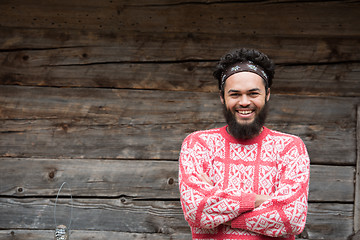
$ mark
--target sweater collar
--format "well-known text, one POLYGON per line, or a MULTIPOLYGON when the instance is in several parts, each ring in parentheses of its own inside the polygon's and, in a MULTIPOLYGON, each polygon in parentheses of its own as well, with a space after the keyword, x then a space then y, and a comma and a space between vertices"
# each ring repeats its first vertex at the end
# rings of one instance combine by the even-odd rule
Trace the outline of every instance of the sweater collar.
POLYGON ((223 137, 231 142, 236 143, 238 143, 248 145, 260 142, 263 139, 268 135, 270 130, 264 126, 263 129, 263 131, 257 136, 253 138, 249 139, 237 139, 235 138, 227 132, 226 127, 227 129, 227 125, 219 129, 223 137))

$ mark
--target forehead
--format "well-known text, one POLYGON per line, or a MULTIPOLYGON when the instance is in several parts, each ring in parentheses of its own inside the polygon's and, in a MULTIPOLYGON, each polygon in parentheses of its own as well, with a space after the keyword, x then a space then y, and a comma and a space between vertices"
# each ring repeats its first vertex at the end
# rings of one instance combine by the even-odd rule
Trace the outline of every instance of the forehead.
POLYGON ((233 90, 246 91, 257 88, 261 90, 265 90, 265 84, 263 79, 258 75, 254 73, 250 72, 240 72, 230 76, 228 79, 226 79, 224 88, 225 92, 226 92, 231 89, 233 90))

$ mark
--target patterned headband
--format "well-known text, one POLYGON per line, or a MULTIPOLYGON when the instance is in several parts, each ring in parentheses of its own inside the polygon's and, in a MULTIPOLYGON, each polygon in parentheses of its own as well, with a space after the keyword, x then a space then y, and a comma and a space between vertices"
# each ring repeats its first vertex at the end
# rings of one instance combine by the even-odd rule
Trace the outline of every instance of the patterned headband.
POLYGON ((227 78, 236 73, 241 72, 252 72, 258 75, 264 79, 266 83, 267 86, 268 84, 268 77, 264 70, 259 66, 255 64, 251 61, 246 61, 248 62, 244 62, 236 63, 227 68, 223 73, 221 79, 221 87, 223 88, 224 85, 227 78))

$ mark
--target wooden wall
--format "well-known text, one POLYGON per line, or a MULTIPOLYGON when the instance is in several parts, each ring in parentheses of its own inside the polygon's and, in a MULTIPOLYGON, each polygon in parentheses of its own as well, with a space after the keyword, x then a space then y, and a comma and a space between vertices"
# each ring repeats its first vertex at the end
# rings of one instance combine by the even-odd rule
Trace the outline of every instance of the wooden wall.
POLYGON ((267 127, 299 135, 307 145, 311 159, 311 176, 308 218, 306 228, 300 239, 345 239, 360 228, 359 159, 360 87, 360 1, 291 1, 141 0, 137 1, 113 0, 1 0, 0 8, 0 240, 20 239, 33 240, 52 239, 54 227, 54 206, 60 185, 67 181, 58 201, 57 221, 68 222, 71 204, 69 185, 73 196, 72 239, 190 239, 189 228, 183 217, 179 200, 177 161, 182 139, 192 131, 224 125, 216 82, 211 76, 215 62, 229 49, 241 47, 253 47, 265 52, 276 62, 277 70, 272 90, 271 109, 267 127))

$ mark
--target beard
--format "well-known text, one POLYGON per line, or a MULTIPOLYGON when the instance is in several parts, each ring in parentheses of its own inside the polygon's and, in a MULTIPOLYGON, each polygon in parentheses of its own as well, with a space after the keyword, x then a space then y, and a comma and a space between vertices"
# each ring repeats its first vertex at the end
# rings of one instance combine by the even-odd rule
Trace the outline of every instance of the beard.
POLYGON ((250 139, 260 134, 261 130, 264 125, 267 115, 269 106, 268 107, 268 103, 265 103, 265 104, 258 114, 256 115, 254 120, 250 123, 246 124, 242 124, 238 123, 234 114, 230 110, 226 108, 226 104, 223 104, 223 110, 226 121, 228 125, 228 130, 231 135, 237 139, 246 139, 244 140, 250 139))

